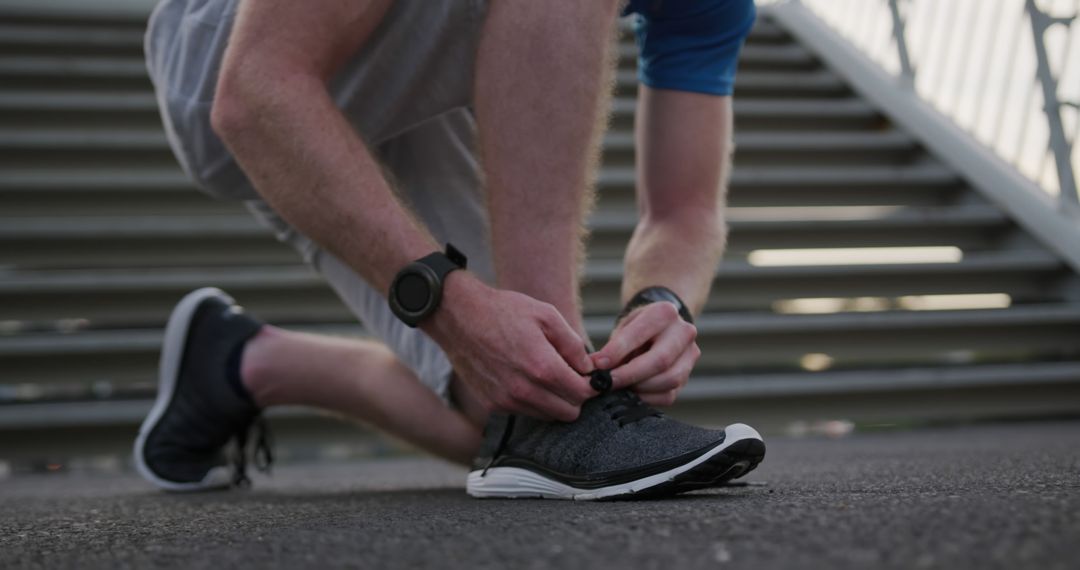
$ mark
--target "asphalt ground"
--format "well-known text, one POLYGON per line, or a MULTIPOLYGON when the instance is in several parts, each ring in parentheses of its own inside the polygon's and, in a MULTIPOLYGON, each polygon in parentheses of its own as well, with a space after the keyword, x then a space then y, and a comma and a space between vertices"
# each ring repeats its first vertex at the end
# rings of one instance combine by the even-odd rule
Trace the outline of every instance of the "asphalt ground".
POLYGON ((324 568, 663 568, 943 568, 1080 569, 1080 422, 1015 424, 853 435, 838 439, 770 439, 767 460, 748 478, 754 485, 703 491, 667 500, 603 503, 526 500, 474 500, 463 493, 464 470, 433 460, 417 459, 284 466, 269 479, 256 476, 253 490, 175 496, 157 492, 132 473, 21 475, 0 481, 0 568, 324 568))

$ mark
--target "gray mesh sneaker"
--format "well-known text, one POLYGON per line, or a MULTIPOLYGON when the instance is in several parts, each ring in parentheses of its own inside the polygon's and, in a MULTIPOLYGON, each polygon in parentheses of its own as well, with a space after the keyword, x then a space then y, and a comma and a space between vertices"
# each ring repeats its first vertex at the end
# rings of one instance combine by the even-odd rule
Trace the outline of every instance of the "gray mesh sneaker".
POLYGON ((142 476, 162 489, 173 491, 197 491, 247 484, 246 467, 248 435, 254 427, 256 432, 255 451, 256 465, 264 471, 272 460, 266 427, 262 421, 261 412, 238 382, 229 378, 230 365, 236 366, 240 348, 262 327, 262 323, 244 314, 230 297, 218 289, 204 288, 188 294, 174 309, 166 327, 160 363, 158 396, 140 431, 133 448, 136 467, 142 476), (235 442, 230 458, 228 445, 235 442))
POLYGON ((705 429, 676 421, 649 407, 630 391, 620 391, 597 396, 583 405, 579 419, 571 423, 544 422, 523 416, 494 415, 485 430, 484 442, 467 480, 467 491, 471 496, 485 498, 549 498, 583 500, 660 497, 721 484, 752 471, 764 458, 765 446, 759 434, 746 424, 733 424, 722 430, 705 429))

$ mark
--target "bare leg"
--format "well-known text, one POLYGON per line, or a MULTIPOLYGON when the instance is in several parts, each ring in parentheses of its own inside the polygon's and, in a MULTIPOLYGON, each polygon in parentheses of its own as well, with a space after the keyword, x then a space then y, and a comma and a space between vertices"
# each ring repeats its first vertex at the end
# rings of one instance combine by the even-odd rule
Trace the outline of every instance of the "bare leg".
POLYGON ((259 406, 306 405, 337 412, 361 420, 430 452, 457 463, 469 464, 480 444, 481 430, 462 414, 448 407, 382 344, 365 340, 337 338, 287 331, 266 325, 246 346, 242 361, 241 377, 259 406))
POLYGON ((582 224, 597 160, 602 121, 606 115, 611 75, 611 50, 618 1, 545 0, 503 0, 491 4, 479 50, 477 66, 476 103, 480 151, 487 179, 494 260, 499 286, 518 291, 554 305, 571 325, 582 332, 577 276, 582 258, 582 224))

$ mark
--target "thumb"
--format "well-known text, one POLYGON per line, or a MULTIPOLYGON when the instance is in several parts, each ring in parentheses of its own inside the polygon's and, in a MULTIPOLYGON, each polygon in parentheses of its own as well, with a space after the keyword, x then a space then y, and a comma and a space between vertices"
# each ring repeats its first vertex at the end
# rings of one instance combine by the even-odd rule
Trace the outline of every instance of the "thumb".
POLYGON ((580 336, 557 311, 553 310, 549 316, 542 320, 543 329, 545 336, 562 358, 569 365, 577 372, 583 375, 592 372, 595 367, 586 350, 585 343, 580 336))

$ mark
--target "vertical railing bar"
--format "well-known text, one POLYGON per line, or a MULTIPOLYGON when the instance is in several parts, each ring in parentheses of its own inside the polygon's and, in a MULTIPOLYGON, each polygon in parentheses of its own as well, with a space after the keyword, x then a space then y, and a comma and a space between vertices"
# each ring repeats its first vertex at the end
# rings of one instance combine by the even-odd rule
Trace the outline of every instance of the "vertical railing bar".
POLYGON ((888 0, 889 7, 892 18, 893 27, 892 31, 898 57, 899 57, 901 83, 910 89, 914 89, 914 76, 915 72, 911 62, 906 39, 905 30, 905 21, 899 10, 898 0, 888 0))
MULTIPOLYGON (((1012 89, 1008 88, 1015 83, 1011 79, 1015 70, 1016 62, 1019 57, 1018 52, 1019 39, 1023 32, 1024 28, 1022 24, 1022 20, 1025 15, 1024 8, 1021 6, 1020 18, 1014 28, 1015 32, 1012 36, 1008 51, 1006 53, 1009 58, 1003 78, 1005 87, 1002 91, 1001 102, 997 115, 997 119, 991 140, 1000 142, 1006 114, 1004 110, 1012 89)), ((1004 149, 998 142, 1001 154, 1005 156, 1004 149)))
POLYGON ((987 48, 981 71, 981 78, 978 84, 978 89, 977 93, 984 95, 979 97, 979 103, 976 107, 973 119, 973 131, 977 132, 978 126, 984 110, 989 103, 990 97, 985 95, 993 60, 993 41, 994 35, 1000 23, 1003 10, 1003 4, 1009 0, 999 0, 995 5, 995 9, 991 17, 990 24, 991 27, 986 37, 987 48))
MULTIPOLYGON (((1059 69, 1053 75, 1059 79, 1062 78, 1067 68, 1067 60, 1069 52, 1071 49, 1075 35, 1072 31, 1073 29, 1071 24, 1067 26, 1066 35, 1061 54, 1059 69)), ((1080 13, 1080 9, 1077 9, 1073 14, 1080 13)))
POLYGON ((958 9, 958 2, 954 1, 948 2, 949 8, 946 19, 944 21, 944 36, 942 45, 938 53, 940 55, 941 63, 935 70, 935 74, 932 79, 931 84, 937 90, 937 94, 934 98, 938 107, 944 109, 944 98, 947 90, 942 88, 942 83, 952 63, 951 57, 952 53, 951 48, 954 44, 954 36, 950 33, 955 27, 958 9))
MULTIPOLYGON (((934 64, 938 63, 936 59, 931 57, 937 39, 939 34, 941 18, 939 16, 939 12, 944 9, 942 2, 936 1, 929 3, 932 7, 931 17, 928 19, 927 31, 924 37, 923 46, 916 65, 920 65, 920 77, 929 77, 928 73, 934 64)), ((932 98, 929 93, 924 99, 929 100, 932 98)), ((932 90, 932 84, 927 88, 932 90)))
POLYGON ((863 0, 859 5, 864 9, 860 12, 861 18, 858 27, 855 33, 857 39, 856 43, 862 50, 866 51, 866 47, 869 42, 867 38, 868 34, 872 32, 870 25, 873 19, 873 13, 874 3, 863 0))
POLYGON ((889 10, 887 3, 892 0, 881 0, 881 4, 879 4, 879 16, 875 22, 875 34, 874 57, 884 69, 886 62, 891 62, 890 51, 892 40, 891 33, 887 33, 883 34, 877 33, 878 28, 884 25, 886 27, 891 25, 891 19, 881 18, 880 13, 882 9, 889 10))
POLYGON ((1060 189, 1059 200, 1062 208, 1073 213, 1080 213, 1080 196, 1077 195, 1076 182, 1071 163, 1071 152, 1069 144, 1065 137, 1060 111, 1060 106, 1057 96, 1057 83, 1051 72, 1045 45, 1045 31, 1053 24, 1071 25, 1072 19, 1055 19, 1040 10, 1034 0, 1025 0, 1032 27, 1037 65, 1037 78, 1042 88, 1045 114, 1049 133, 1048 144, 1055 156, 1060 189))
POLYGON ((897 77, 902 76, 903 72, 902 65, 898 53, 894 47, 894 39, 891 29, 893 25, 890 14, 891 10, 888 4, 889 0, 881 0, 881 5, 878 12, 885 12, 879 17, 878 28, 886 33, 879 33, 879 56, 882 62, 888 62, 891 66, 895 61, 895 73, 897 77))
POLYGON ((934 57, 935 53, 940 51, 940 46, 948 35, 948 29, 944 27, 945 18, 940 17, 939 13, 947 9, 943 2, 933 2, 934 8, 932 21, 934 25, 933 29, 928 34, 926 54, 921 58, 923 65, 922 77, 927 78, 927 92, 925 98, 933 104, 934 94, 934 84, 931 80, 930 72, 932 68, 935 72, 944 63, 941 57, 934 57))
POLYGON ((1024 120, 1021 124, 1021 129, 1016 138, 1016 151, 1013 158, 1014 163, 1019 163, 1020 157, 1024 147, 1024 139, 1026 138, 1028 127, 1031 121, 1032 116, 1038 113, 1030 110, 1034 102, 1034 97, 1039 89, 1036 80, 1030 83, 1022 108, 1024 120))
MULTIPOLYGON (((956 120, 959 125, 960 113, 959 107, 963 98, 964 93, 969 82, 967 80, 974 69, 974 65, 963 66, 964 58, 971 58, 971 51, 974 41, 974 37, 975 21, 971 21, 971 25, 966 26, 964 39, 959 43, 963 46, 959 55, 960 67, 956 74, 960 80, 955 91, 955 95, 950 113, 956 120)), ((977 5, 974 11, 977 17, 978 13, 977 5)))
MULTIPOLYGON (((1046 178, 1045 174, 1047 170, 1047 163, 1053 160, 1053 153, 1048 141, 1041 160, 1039 164, 1038 175, 1040 181, 1046 178)), ((1059 184, 1060 186, 1060 179, 1059 184)))

